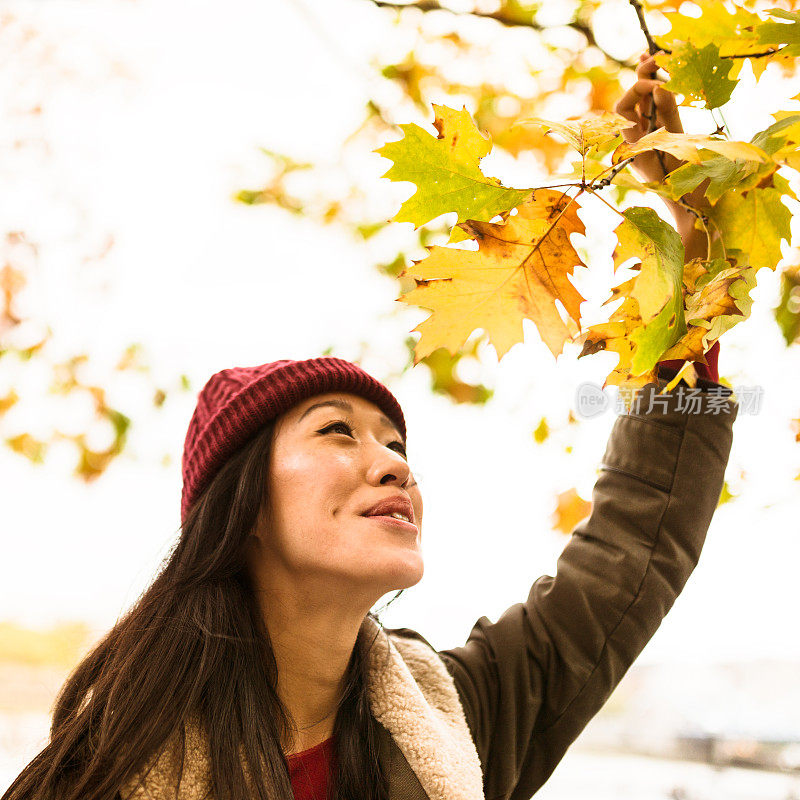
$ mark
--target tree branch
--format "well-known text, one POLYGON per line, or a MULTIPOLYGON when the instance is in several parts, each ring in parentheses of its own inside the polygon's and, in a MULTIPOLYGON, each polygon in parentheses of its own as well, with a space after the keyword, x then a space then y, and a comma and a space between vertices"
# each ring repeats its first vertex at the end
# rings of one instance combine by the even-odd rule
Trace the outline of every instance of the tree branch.
MULTIPOLYGON (((382 8, 389 8, 397 10, 416 9, 423 12, 444 11, 455 16, 467 16, 492 19, 507 27, 525 27, 541 32, 549 29, 545 26, 541 26, 532 19, 528 20, 520 19, 503 9, 491 12, 471 11, 458 11, 442 6, 438 0, 418 0, 408 3, 391 2, 390 0, 370 0, 375 5, 382 8)), ((585 37, 589 45, 598 49, 610 61, 621 67, 635 69, 635 64, 628 61, 621 60, 611 55, 598 45, 591 27, 583 22, 573 21, 564 26, 578 31, 585 37)))
MULTIPOLYGON (((660 47, 655 41, 650 33, 644 17, 644 11, 640 0, 628 0, 636 11, 641 29, 647 41, 649 52, 651 55, 659 51, 669 54, 673 51, 669 49, 660 47)), ((784 47, 772 47, 765 51, 756 53, 734 54, 719 57, 732 59, 741 58, 755 58, 766 57, 778 53, 784 47)))
POLYGON ((652 55, 661 49, 657 44, 650 33, 644 17, 644 11, 642 6, 640 0, 629 0, 630 4, 634 7, 638 18, 640 27, 646 38, 650 55, 652 55))

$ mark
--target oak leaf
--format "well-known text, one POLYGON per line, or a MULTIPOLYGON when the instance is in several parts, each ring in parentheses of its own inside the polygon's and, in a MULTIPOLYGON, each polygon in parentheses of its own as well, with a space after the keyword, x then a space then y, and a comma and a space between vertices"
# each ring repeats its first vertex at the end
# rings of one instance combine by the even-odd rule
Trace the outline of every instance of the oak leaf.
POLYGON ((695 164, 700 164, 704 161, 699 149, 704 148, 718 153, 731 160, 744 159, 765 162, 769 160, 769 156, 760 148, 751 143, 718 139, 708 135, 700 134, 672 133, 662 127, 643 136, 634 143, 624 142, 619 145, 612 154, 612 163, 616 164, 625 159, 648 150, 659 150, 667 152, 679 159, 695 164))
POLYGON ((717 44, 709 43, 700 49, 690 42, 684 42, 676 45, 670 54, 661 54, 656 63, 669 73, 669 80, 662 85, 664 89, 684 95, 684 104, 693 101, 702 102, 707 109, 720 107, 729 101, 737 82, 730 80, 727 76, 732 66, 732 59, 721 60, 717 44))
MULTIPOLYGON (((484 176, 478 162, 491 151, 491 140, 481 134, 465 107, 458 111, 442 105, 433 104, 435 115, 434 125, 439 135, 435 137, 413 123, 399 125, 405 134, 403 139, 385 144, 373 151, 395 162, 382 177, 397 181, 409 181, 417 186, 416 192, 404 202, 392 221, 413 223, 416 228, 443 214, 455 212, 459 223, 469 220, 487 221, 516 207, 531 191, 506 188, 496 178, 484 176)), ((463 240, 461 233, 454 227, 455 241, 463 240)))
POLYGON ((547 132, 554 131, 583 156, 596 152, 612 142, 620 135, 622 129, 631 127, 631 121, 615 112, 605 111, 599 114, 575 118, 569 118, 563 121, 552 121, 537 117, 532 117, 520 120, 514 125, 539 125, 547 132))
POLYGON ((577 215, 578 203, 563 193, 541 188, 501 224, 470 220, 460 226, 478 241, 478 251, 434 245, 428 256, 403 272, 416 280, 418 286, 397 299, 429 309, 434 313, 415 328, 422 334, 415 349, 415 364, 438 347, 445 347, 454 355, 476 328, 483 328, 500 358, 515 344, 523 340, 523 318, 531 319, 554 357, 561 353, 565 342, 578 331, 581 301, 585 300, 569 280, 575 266, 585 266, 568 238, 574 233, 585 234, 584 225, 577 215), (566 323, 558 312, 556 301, 562 304, 568 316, 566 323))
POLYGON ((685 300, 686 310, 687 332, 663 355, 663 359, 681 359, 705 362, 705 354, 725 332, 749 316, 752 302, 749 292, 756 284, 756 269, 751 267, 733 266, 720 258, 705 263, 698 258, 686 265, 688 293, 685 300))

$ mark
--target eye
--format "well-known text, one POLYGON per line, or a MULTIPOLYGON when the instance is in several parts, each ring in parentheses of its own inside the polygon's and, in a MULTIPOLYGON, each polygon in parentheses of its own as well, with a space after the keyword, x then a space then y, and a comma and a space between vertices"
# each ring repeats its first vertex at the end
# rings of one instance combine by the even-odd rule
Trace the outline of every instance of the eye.
MULTIPOLYGON (((343 429, 348 432, 344 434, 352 437, 352 429, 351 425, 343 421, 336 421, 319 430, 317 433, 324 434, 337 428, 343 429)), ((403 456, 404 459, 407 459, 407 453, 404 445, 400 440, 391 442, 388 446, 392 447, 403 456)))
POLYGON ((396 446, 396 450, 403 456, 403 458, 407 460, 407 454, 406 449, 402 442, 398 441, 395 441, 390 443, 391 444, 387 446, 396 446))
POLYGON ((352 428, 346 423, 342 421, 338 421, 333 423, 318 431, 320 433, 326 433, 331 430, 338 427, 346 429, 348 432, 347 436, 352 434, 352 428))

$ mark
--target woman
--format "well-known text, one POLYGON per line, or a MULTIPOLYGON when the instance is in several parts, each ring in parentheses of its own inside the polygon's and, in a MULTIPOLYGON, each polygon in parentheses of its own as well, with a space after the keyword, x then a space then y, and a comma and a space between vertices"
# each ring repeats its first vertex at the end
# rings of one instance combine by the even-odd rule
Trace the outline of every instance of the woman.
MULTIPOLYGON (((717 381, 714 350, 701 382, 703 413, 685 413, 669 395, 667 408, 648 408, 655 385, 646 386, 638 409, 616 419, 593 494, 593 513, 578 525, 558 561, 557 575, 535 580, 527 600, 510 607, 495 624, 481 616, 464 646, 438 651, 412 629, 384 630, 370 610, 385 593, 415 585, 422 576, 421 531, 424 504, 405 452, 406 432, 403 411, 389 390, 358 366, 333 357, 221 370, 201 390, 183 449, 182 535, 151 586, 70 676, 56 703, 50 743, 20 775, 3 798, 125 799, 362 798, 416 800, 528 799, 545 782, 576 737, 603 704, 658 627, 696 565, 721 489, 737 407, 730 396, 710 414, 707 391, 730 395, 717 381)), ((644 133, 638 106, 656 84, 641 77, 655 68, 652 59, 642 58, 638 82, 616 108, 638 124, 627 136, 644 133)), ((671 94, 658 90, 659 121, 674 130, 677 111, 671 94)), ((679 205, 673 209, 688 252, 698 245, 679 205)), ((645 158, 640 172, 650 181, 660 175, 645 158)), ((658 386, 675 373, 675 364, 663 367, 658 386)))

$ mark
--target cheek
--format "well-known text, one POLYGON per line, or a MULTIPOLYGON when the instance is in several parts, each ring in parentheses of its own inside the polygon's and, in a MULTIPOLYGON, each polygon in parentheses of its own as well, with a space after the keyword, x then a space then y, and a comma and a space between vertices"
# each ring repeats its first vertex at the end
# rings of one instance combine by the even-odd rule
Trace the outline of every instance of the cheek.
POLYGON ((409 493, 416 517, 421 523, 423 516, 423 511, 424 509, 422 496, 418 488, 414 487, 409 493))
POLYGON ((300 451, 280 458, 270 475, 269 486, 270 497, 275 509, 275 520, 281 531, 306 539, 317 539, 317 532, 323 529, 326 524, 341 518, 349 511, 348 499, 353 493, 347 477, 352 472, 345 459, 300 451))
POLYGON ((279 511, 301 505, 300 500, 307 493, 313 473, 310 454, 300 452, 296 452, 289 455, 278 457, 270 472, 269 487, 270 496, 275 502, 276 507, 279 511))

